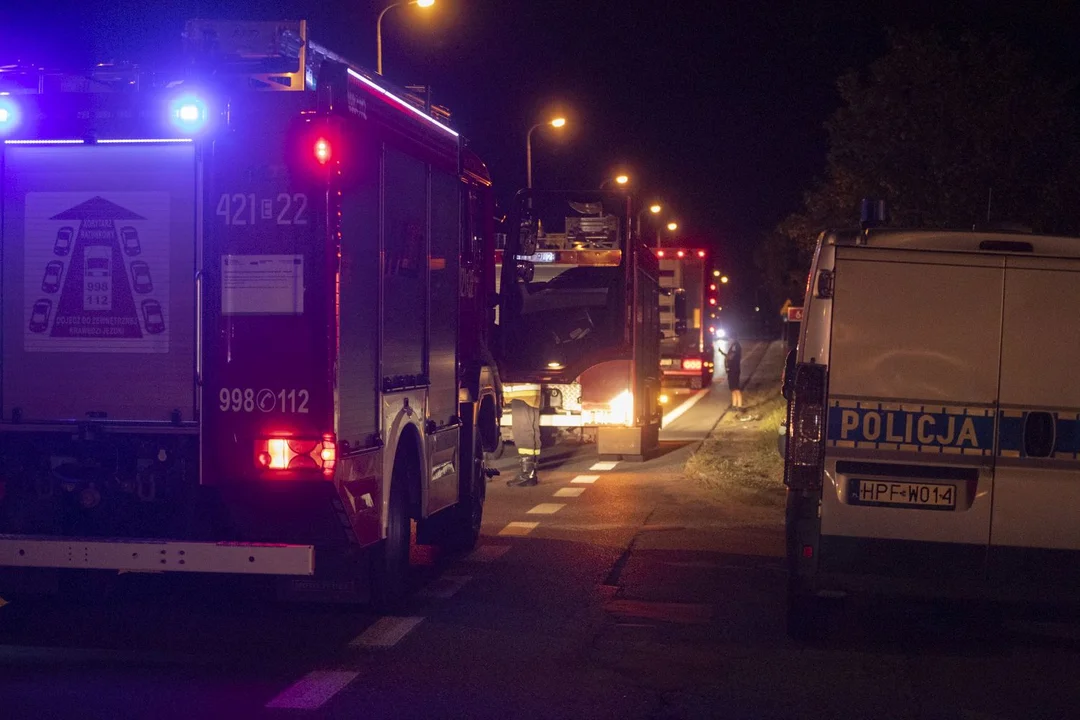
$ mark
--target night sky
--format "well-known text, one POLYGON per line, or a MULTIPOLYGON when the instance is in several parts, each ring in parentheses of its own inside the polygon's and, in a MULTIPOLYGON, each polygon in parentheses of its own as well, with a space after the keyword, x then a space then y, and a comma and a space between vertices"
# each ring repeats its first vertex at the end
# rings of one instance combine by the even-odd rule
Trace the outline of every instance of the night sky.
MULTIPOLYGON (((488 163, 502 200, 525 184, 525 132, 556 110, 571 121, 564 131, 538 130, 534 135, 534 186, 591 189, 620 169, 630 172, 647 199, 658 198, 678 221, 686 244, 715 247, 726 270, 749 280, 751 251, 759 236, 797 207, 803 192, 824 170, 826 139, 822 125, 836 107, 835 79, 848 68, 863 67, 886 48, 886 28, 913 29, 935 27, 953 36, 967 28, 996 32, 1033 51, 1047 73, 1063 77, 1079 75, 1080 9, 1074 1, 996 2, 731 0, 707 2, 548 0, 436 0, 435 8, 399 7, 387 14, 383 26, 385 75, 402 84, 431 84, 436 101, 451 108, 454 122, 488 163)), ((48 64, 86 64, 93 60, 126 59, 148 62, 178 47, 183 20, 190 17, 308 18, 312 38, 366 66, 375 66, 375 18, 390 0, 296 0, 224 0, 136 1, 8 0, 0 11, 0 62, 22 59, 48 64)))

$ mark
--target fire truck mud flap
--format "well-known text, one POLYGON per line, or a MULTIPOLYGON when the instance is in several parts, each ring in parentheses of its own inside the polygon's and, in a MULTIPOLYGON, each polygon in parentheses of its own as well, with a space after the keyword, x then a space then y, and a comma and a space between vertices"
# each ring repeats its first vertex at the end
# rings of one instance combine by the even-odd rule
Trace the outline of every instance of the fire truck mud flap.
POLYGON ((180 572, 296 576, 312 576, 315 570, 315 547, 309 545, 133 540, 115 541, 99 539, 65 538, 31 538, 20 536, 0 535, 0 566, 141 572, 180 572))

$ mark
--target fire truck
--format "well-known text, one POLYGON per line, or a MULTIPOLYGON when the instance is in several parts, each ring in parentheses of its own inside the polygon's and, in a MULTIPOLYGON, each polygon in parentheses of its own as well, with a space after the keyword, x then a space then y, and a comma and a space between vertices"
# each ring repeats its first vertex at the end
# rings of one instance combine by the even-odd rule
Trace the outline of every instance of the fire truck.
MULTIPOLYGON (((500 272, 497 353, 507 401, 517 396, 540 405, 541 432, 561 427, 593 430, 601 457, 641 458, 657 446, 660 423, 659 316, 660 268, 656 256, 637 237, 634 197, 624 194, 549 192, 529 190, 517 194, 506 222, 506 247, 495 255, 500 272)), ((508 430, 512 419, 508 408, 504 407, 501 424, 508 430)))
POLYGON ((662 386, 666 392, 681 389, 697 390, 711 385, 714 367, 714 355, 711 336, 706 334, 706 316, 707 252, 700 249, 667 248, 655 250, 660 263, 662 293, 660 299, 661 349, 662 386))
POLYGON ((498 442, 499 381, 488 347, 494 291, 493 201, 488 171, 454 128, 400 88, 307 39, 307 24, 192 21, 186 25, 184 70, 170 75, 102 66, 82 76, 18 69, 0 76, 3 286, 0 432, 0 591, 79 571, 160 571, 272 576, 278 587, 392 601, 405 593, 413 521, 417 540, 460 550, 477 542, 485 494, 484 451, 498 442))

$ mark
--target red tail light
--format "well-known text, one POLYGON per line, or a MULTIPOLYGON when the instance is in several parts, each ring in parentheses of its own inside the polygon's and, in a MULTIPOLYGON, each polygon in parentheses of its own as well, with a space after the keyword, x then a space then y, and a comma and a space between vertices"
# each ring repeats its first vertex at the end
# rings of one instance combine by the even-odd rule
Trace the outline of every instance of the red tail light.
POLYGON ((682 368, 685 370, 701 370, 703 366, 703 361, 698 358, 688 358, 682 360, 682 368))
POLYGON ((274 472, 320 471, 323 476, 329 478, 333 476, 336 463, 336 447, 335 436, 331 433, 327 433, 320 439, 285 437, 273 437, 261 438, 256 441, 255 454, 255 465, 263 470, 274 472))
POLYGON ((332 147, 329 141, 325 138, 318 138, 315 143, 313 149, 316 160, 321 164, 325 165, 332 158, 332 147))
POLYGON ((825 366, 814 364, 798 364, 795 369, 795 375, 788 407, 788 426, 784 482, 791 490, 817 490, 821 488, 825 448, 825 409, 827 372, 825 366))

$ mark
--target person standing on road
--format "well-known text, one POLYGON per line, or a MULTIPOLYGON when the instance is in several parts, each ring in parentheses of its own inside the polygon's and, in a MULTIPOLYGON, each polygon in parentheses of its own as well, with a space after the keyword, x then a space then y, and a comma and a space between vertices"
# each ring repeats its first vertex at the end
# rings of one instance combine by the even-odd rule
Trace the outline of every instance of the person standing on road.
POLYGON ((539 397, 535 406, 522 399, 515 398, 511 401, 512 427, 513 439, 519 455, 520 469, 517 477, 507 480, 507 485, 513 487, 533 486, 538 484, 537 467, 541 447, 539 397))
POLYGON ((741 365, 742 349, 735 331, 730 333, 731 343, 726 353, 720 347, 716 348, 724 357, 725 371, 729 388, 732 397, 731 404, 736 411, 740 412, 744 409, 741 382, 741 365))

